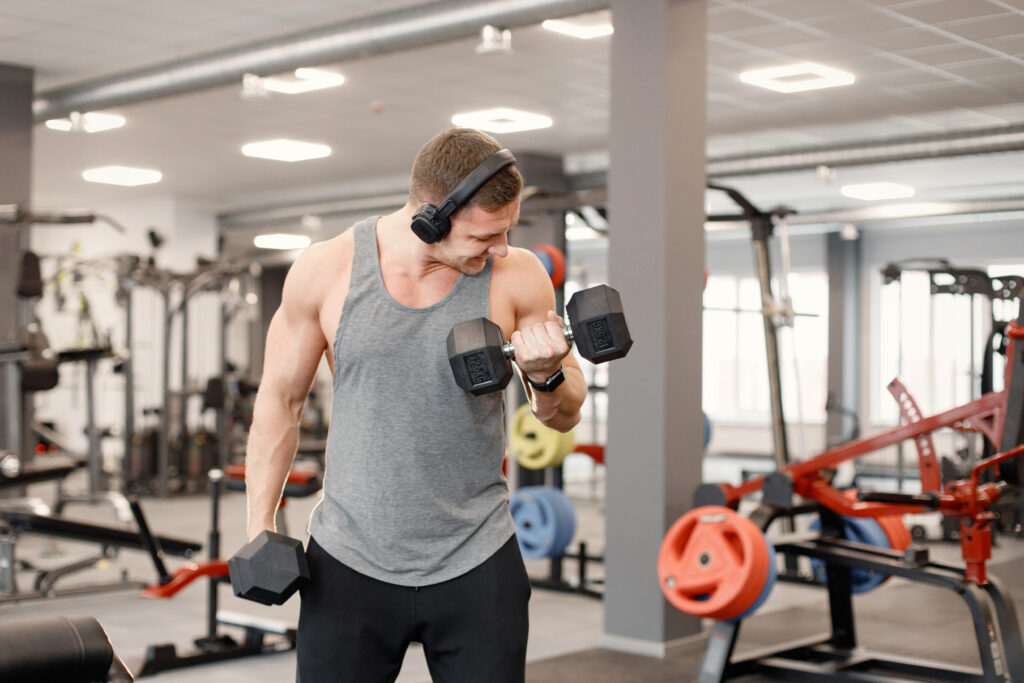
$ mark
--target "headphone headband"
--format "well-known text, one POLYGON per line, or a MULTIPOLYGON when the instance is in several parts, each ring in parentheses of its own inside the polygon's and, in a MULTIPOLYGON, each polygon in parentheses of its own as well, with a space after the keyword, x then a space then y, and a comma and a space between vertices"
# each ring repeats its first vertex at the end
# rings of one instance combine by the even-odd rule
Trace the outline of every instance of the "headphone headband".
POLYGON ((488 157, 482 162, 448 194, 438 207, 428 204, 421 206, 413 218, 411 228, 425 243, 438 243, 450 230, 450 216, 469 201, 481 187, 502 169, 515 163, 515 156, 507 149, 501 149, 488 157))
POLYGON ((438 215, 447 218, 459 208, 465 205, 479 189, 499 171, 507 166, 515 163, 516 159, 508 149, 501 149, 488 157, 475 168, 442 202, 438 208, 438 215))

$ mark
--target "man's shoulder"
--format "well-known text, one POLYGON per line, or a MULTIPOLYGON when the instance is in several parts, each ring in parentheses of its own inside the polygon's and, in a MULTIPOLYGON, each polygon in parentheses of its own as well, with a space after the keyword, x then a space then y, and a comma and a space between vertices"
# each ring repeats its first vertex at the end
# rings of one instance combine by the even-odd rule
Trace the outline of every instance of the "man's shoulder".
POLYGON ((530 249, 509 246, 507 255, 503 258, 494 259, 494 268, 495 274, 510 275, 514 277, 522 277, 537 276, 539 271, 543 271, 543 266, 535 254, 530 249))
POLYGON ((303 251, 289 269, 286 285, 299 292, 305 297, 317 300, 319 296, 331 290, 338 277, 350 271, 354 249, 352 230, 348 230, 332 238, 312 244, 303 251))
POLYGON ((354 236, 353 229, 349 228, 335 237, 312 244, 303 251, 293 265, 292 270, 317 270, 322 272, 323 267, 332 270, 350 265, 354 248, 354 236))
POLYGON ((548 279, 546 271, 543 265, 536 255, 529 249, 510 246, 506 257, 495 259, 493 269, 495 279, 499 282, 508 282, 514 287, 522 287, 523 283, 534 282, 541 285, 548 279))
POLYGON ((554 297, 551 281, 543 265, 535 254, 529 249, 510 247, 506 258, 495 259, 494 272, 492 280, 492 297, 496 294, 511 305, 515 321, 521 317, 533 315, 535 311, 543 308, 545 312, 553 302, 554 297))

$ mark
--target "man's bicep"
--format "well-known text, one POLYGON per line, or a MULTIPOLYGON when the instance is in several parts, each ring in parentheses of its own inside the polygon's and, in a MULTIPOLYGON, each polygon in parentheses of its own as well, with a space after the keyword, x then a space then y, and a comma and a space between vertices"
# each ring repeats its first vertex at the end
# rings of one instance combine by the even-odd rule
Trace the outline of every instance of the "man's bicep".
POLYGON ((543 267, 538 260, 531 255, 526 259, 527 264, 519 279, 517 303, 516 329, 522 329, 527 326, 546 322, 548 311, 554 311, 556 302, 554 289, 550 279, 543 267))
MULTIPOLYGON (((518 311, 516 329, 521 330, 527 326, 547 322, 549 310, 557 313, 555 292, 549 276, 538 260, 535 268, 531 268, 523 284, 517 308, 518 311)), ((574 355, 571 351, 563 361, 564 365, 579 369, 579 365, 576 360, 574 355)), ((563 328, 568 326, 568 321, 563 318, 562 322, 563 328)))

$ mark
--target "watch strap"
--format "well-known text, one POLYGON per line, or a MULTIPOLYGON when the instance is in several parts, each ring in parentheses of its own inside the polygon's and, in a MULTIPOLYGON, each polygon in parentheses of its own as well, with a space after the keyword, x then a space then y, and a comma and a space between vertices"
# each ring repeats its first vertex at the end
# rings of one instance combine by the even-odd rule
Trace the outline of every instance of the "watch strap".
POLYGON ((527 376, 527 381, 534 390, 542 392, 552 392, 563 382, 565 378, 562 366, 546 379, 543 383, 539 383, 535 382, 527 376))

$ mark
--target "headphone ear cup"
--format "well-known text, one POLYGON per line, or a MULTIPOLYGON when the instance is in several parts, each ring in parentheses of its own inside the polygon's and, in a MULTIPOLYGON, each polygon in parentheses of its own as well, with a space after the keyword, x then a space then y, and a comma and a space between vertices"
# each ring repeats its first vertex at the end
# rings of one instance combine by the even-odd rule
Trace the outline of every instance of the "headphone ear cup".
POLYGON ((437 207, 429 204, 423 204, 413 216, 411 227, 414 233, 424 242, 430 244, 439 242, 450 231, 450 220, 446 217, 437 216, 437 207))

